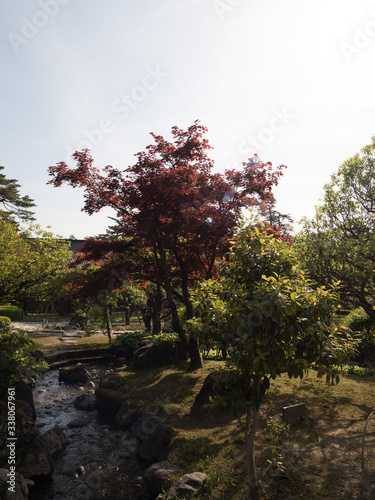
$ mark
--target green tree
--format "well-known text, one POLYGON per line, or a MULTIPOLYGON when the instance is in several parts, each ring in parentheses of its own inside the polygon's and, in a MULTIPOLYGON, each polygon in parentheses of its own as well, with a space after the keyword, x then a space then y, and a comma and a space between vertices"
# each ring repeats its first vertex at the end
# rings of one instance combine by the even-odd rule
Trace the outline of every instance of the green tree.
POLYGON ((28 230, 24 230, 22 236, 18 233, 14 225, 8 221, 0 220, 0 303, 7 302, 19 305, 26 311, 32 307, 43 304, 52 304, 62 290, 67 270, 67 262, 73 257, 68 243, 54 236, 51 232, 43 230, 38 226, 31 226, 28 230))
MULTIPOLYGON (((33 216, 33 212, 28 209, 36 206, 33 200, 28 196, 21 196, 19 192, 20 185, 18 183, 16 179, 9 179, 2 173, 0 173, 0 208, 0 218, 15 221, 16 219, 29 222, 35 220, 33 216)), ((4 166, 0 166, 0 171, 4 170, 4 166)))
POLYGON ((302 378, 310 367, 318 366, 320 373, 326 373, 327 381, 331 383, 338 382, 339 378, 332 370, 334 364, 341 364, 346 356, 354 352, 356 343, 347 330, 339 331, 331 319, 337 306, 338 297, 335 291, 322 288, 313 289, 292 248, 272 235, 268 235, 259 227, 241 225, 226 261, 221 265, 219 281, 212 280, 202 283, 196 294, 195 306, 201 317, 191 323, 194 328, 208 328, 221 343, 227 345, 229 357, 226 375, 233 389, 226 396, 217 398, 217 404, 237 409, 241 403, 246 409, 246 458, 251 500, 259 500, 262 488, 257 476, 254 457, 254 445, 259 415, 259 408, 272 380, 285 372, 290 377, 302 378))
POLYGON ((16 333, 12 331, 10 326, 3 321, 0 321, 0 357, 1 361, 0 368, 0 399, 5 399, 8 389, 14 386, 24 376, 44 372, 48 367, 47 363, 43 361, 37 361, 32 354, 37 347, 35 343, 31 341, 28 335, 23 332, 16 333))
POLYGON ((331 176, 331 182, 324 187, 324 195, 322 203, 317 207, 315 216, 312 220, 304 219, 302 229, 295 239, 295 247, 301 260, 309 271, 311 278, 321 285, 327 285, 336 281, 340 281, 339 289, 342 299, 347 306, 362 307, 374 323, 375 319, 375 276, 374 272, 375 260, 374 248, 375 244, 375 135, 371 143, 362 149, 361 152, 350 158, 341 165, 336 173, 331 176))

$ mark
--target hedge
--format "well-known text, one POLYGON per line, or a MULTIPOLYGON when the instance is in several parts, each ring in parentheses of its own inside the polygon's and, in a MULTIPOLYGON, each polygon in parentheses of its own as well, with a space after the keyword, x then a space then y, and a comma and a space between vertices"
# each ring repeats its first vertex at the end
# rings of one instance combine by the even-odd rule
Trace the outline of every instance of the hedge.
POLYGON ((9 317, 7 316, 0 316, 0 323, 3 322, 4 322, 10 325, 11 323, 11 321, 9 317))
POLYGON ((0 308, 0 316, 5 316, 9 318, 10 320, 15 321, 22 321, 23 319, 24 313, 23 315, 23 310, 15 306, 9 305, 1 305, 0 308))

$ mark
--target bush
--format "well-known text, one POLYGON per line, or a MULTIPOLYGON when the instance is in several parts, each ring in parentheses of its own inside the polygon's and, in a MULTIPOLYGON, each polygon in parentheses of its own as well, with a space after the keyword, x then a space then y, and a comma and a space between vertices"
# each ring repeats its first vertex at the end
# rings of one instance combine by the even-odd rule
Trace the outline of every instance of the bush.
POLYGON ((147 344, 152 342, 152 336, 148 333, 136 331, 132 332, 126 332, 116 337, 116 339, 112 341, 112 346, 120 346, 128 349, 134 351, 143 346, 147 344))
POLYGON ((5 316, 9 318, 13 321, 22 321, 23 319, 24 314, 22 309, 15 306, 9 305, 1 305, 0 308, 0 316, 5 316))
POLYGON ((21 380, 23 376, 32 375, 45 371, 49 366, 43 361, 37 361, 32 354, 37 346, 24 332, 17 333, 12 331, 7 322, 0 322, 0 357, 1 361, 0 368, 0 399, 6 396, 8 388, 12 387, 21 380))
POLYGON ((342 324, 350 329, 354 332, 359 332, 362 338, 361 343, 358 349, 359 351, 360 359, 365 359, 375 366, 375 326, 365 311, 361 307, 351 311, 345 318, 342 324))
POLYGON ((9 317, 7 316, 0 316, 0 325, 3 321, 4 322, 8 325, 11 325, 11 321, 9 317))

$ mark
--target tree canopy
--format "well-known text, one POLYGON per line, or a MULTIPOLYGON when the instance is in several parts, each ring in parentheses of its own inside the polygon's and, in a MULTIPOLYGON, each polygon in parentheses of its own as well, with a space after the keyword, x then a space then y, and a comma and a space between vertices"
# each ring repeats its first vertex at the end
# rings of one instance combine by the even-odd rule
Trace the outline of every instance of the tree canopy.
POLYGON ((247 410, 246 437, 247 461, 251 499, 258 500, 261 488, 257 477, 254 458, 254 443, 258 420, 259 408, 272 380, 286 372, 289 377, 302 378, 310 367, 316 366, 321 374, 326 373, 328 383, 338 382, 338 376, 332 371, 333 365, 342 363, 347 356, 355 352, 356 342, 347 331, 338 329, 332 319, 339 299, 336 291, 323 288, 314 288, 298 261, 293 249, 287 244, 268 234, 260 227, 242 224, 232 243, 231 251, 221 266, 219 279, 202 282, 196 293, 197 318, 191 321, 192 327, 210 332, 214 339, 227 347, 229 356, 227 376, 232 388, 225 399, 219 398, 218 403, 236 409, 243 404, 247 410))
POLYGON ((11 303, 19 305, 26 310, 35 304, 50 303, 57 297, 58 290, 60 290, 67 271, 67 263, 72 257, 68 243, 55 237, 51 232, 42 230, 39 226, 31 226, 29 230, 24 230, 22 236, 17 231, 13 224, 8 221, 0 220, 0 303, 11 303), (32 233, 35 237, 31 238, 32 233))
POLYGON ((111 259, 111 270, 119 275, 126 273, 140 275, 164 288, 171 307, 174 325, 184 344, 189 346, 191 358, 198 367, 201 363, 196 338, 187 340, 177 312, 174 299, 177 294, 186 307, 188 318, 193 316, 189 287, 200 279, 207 279, 214 275, 217 258, 223 255, 227 249, 227 242, 244 208, 251 206, 261 206, 274 202, 272 191, 282 173, 283 165, 274 169, 271 163, 248 161, 240 171, 228 170, 223 174, 213 173, 213 162, 206 153, 211 147, 204 135, 208 130, 197 121, 185 131, 177 127, 172 128, 173 142, 169 142, 159 135, 151 134, 155 142, 136 155, 138 161, 123 172, 111 166, 106 166, 103 173, 93 166, 93 159, 87 149, 73 155, 78 167, 71 169, 63 162, 49 168, 50 183, 57 187, 67 183, 74 187, 83 187, 85 192, 84 211, 91 214, 107 206, 114 208, 120 223, 122 236, 104 241, 93 239, 86 242, 83 248, 84 257, 87 261, 102 259, 106 253, 117 257, 111 259))
MULTIPOLYGON (((34 202, 28 195, 21 196, 19 190, 20 186, 16 179, 9 179, 2 173, 0 173, 0 218, 5 219, 27 221, 34 221, 33 212, 29 209, 36 206, 34 202)), ((0 166, 0 171, 4 170, 4 166, 0 166)))
POLYGON ((315 216, 312 220, 304 219, 302 229, 295 239, 295 247, 313 279, 318 283, 327 285, 333 282, 340 282, 339 289, 343 302, 349 306, 361 306, 374 322, 375 316, 375 284, 374 271, 375 257, 374 253, 375 239, 375 136, 371 143, 341 165, 336 173, 331 176, 331 182, 325 186, 323 200, 316 210, 315 216))

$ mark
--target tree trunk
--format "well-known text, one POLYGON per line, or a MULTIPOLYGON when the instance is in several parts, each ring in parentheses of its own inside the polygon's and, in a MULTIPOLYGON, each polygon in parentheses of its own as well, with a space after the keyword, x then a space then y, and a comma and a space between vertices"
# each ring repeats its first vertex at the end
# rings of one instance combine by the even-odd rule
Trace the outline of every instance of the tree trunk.
POLYGON ((246 425, 246 459, 247 465, 250 500, 260 500, 262 493, 262 488, 257 477, 254 453, 254 447, 255 437, 258 425, 259 413, 259 409, 257 409, 254 403, 256 397, 258 393, 261 380, 260 377, 254 381, 252 403, 248 409, 246 425))
POLYGON ((131 312, 130 311, 130 306, 128 298, 125 298, 125 307, 124 311, 125 315, 125 325, 130 325, 131 312))
POLYGON ((154 301, 153 314, 152 322, 153 326, 152 331, 153 335, 155 335, 159 334, 161 330, 161 326, 160 313, 162 305, 162 294, 161 287, 158 283, 157 286, 157 291, 154 297, 154 301))
POLYGON ((107 334, 109 339, 109 343, 111 343, 111 336, 112 326, 110 316, 110 310, 108 306, 105 306, 105 321, 107 330, 107 334))
POLYGON ((189 371, 194 371, 196 370, 204 367, 203 360, 200 352, 198 339, 193 335, 189 335, 189 348, 190 364, 188 370, 189 371))

